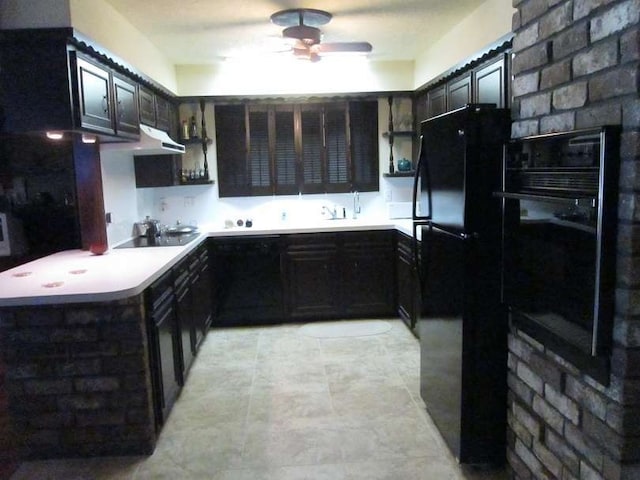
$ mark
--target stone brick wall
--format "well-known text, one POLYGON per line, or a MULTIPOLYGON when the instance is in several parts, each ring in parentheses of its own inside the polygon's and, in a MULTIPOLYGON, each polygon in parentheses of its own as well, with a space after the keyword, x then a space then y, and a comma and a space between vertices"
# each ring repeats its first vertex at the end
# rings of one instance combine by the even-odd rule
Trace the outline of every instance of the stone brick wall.
MULTIPOLYGON (((0 357, 0 479, 8 479, 17 467, 18 459, 14 437, 11 430, 8 407, 8 398, 5 389, 5 383, 6 367, 3 360, 0 357)), ((0 345, 3 343, 0 338, 0 345)))
POLYGON ((24 458, 149 454, 153 451, 156 438, 143 299, 141 295, 126 300, 101 304, 81 304, 7 309, 0 311, 0 338, 4 337, 2 348, 7 367, 6 384, 12 423, 19 442, 20 452, 24 458))
POLYGON ((640 193, 640 102, 639 98, 640 20, 640 0, 514 0, 513 31, 513 137, 613 124, 622 125, 618 213, 616 309, 609 384, 604 387, 551 350, 512 325, 509 338, 508 460, 512 479, 627 480, 640 479, 640 193))

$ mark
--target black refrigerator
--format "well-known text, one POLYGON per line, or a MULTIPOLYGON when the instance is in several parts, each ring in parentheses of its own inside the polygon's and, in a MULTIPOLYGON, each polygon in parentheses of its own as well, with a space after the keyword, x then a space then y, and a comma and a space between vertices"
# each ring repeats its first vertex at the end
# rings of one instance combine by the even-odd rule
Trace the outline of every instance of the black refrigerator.
POLYGON ((510 112, 483 104, 471 105, 427 120, 421 123, 420 151, 413 188, 413 230, 416 262, 422 295, 417 328, 421 348, 420 371, 420 391, 428 412, 454 455, 461 464, 503 464, 505 456, 507 371, 507 315, 501 303, 500 287, 501 231, 501 202, 493 193, 500 190, 503 147, 510 135, 510 112))

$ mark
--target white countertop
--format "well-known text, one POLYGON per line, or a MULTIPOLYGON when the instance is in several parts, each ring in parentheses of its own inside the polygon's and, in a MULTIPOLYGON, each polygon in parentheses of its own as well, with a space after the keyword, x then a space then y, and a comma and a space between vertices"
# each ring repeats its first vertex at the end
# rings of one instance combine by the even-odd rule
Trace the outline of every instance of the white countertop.
POLYGON ((371 221, 346 219, 342 220, 327 220, 311 225, 283 223, 266 228, 238 227, 226 229, 213 226, 200 226, 201 236, 185 246, 111 249, 102 255, 95 255, 83 250, 64 251, 30 262, 0 273, 0 307, 5 306, 45 305, 112 301, 138 295, 208 237, 262 235, 396 229, 411 236, 412 220, 395 220, 371 221))

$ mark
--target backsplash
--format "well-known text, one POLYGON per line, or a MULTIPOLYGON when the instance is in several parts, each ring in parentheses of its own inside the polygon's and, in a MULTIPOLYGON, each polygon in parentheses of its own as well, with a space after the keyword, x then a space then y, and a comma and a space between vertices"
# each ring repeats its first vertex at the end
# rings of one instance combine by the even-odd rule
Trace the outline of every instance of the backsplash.
POLYGON ((638 97, 638 81, 640 0, 545 1, 535 0, 513 0, 517 10, 513 19, 513 137, 615 124, 622 125, 618 212, 616 306, 613 353, 610 358, 610 376, 608 385, 603 385, 589 377, 548 346, 543 345, 512 325, 509 338, 508 458, 513 479, 592 479, 620 480, 640 478, 640 379, 637 367, 640 356, 640 332, 638 292, 639 255, 638 228, 638 130, 640 126, 640 101, 638 97))

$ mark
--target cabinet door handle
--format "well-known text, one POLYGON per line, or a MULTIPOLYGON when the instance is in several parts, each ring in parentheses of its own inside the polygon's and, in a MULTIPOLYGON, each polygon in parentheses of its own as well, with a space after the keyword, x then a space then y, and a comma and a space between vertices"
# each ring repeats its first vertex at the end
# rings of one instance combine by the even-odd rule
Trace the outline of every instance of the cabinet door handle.
POLYGON ((108 112, 109 108, 109 104, 107 95, 104 95, 103 98, 103 112, 106 113, 108 112))

